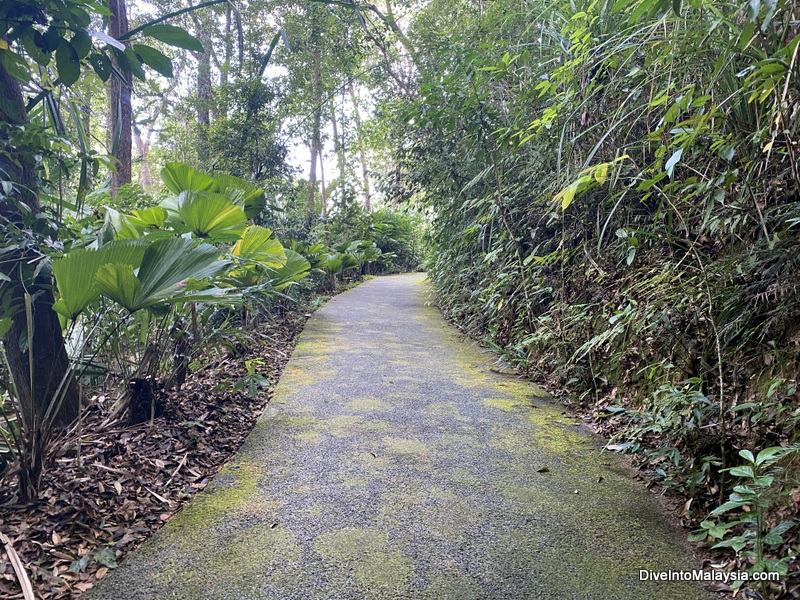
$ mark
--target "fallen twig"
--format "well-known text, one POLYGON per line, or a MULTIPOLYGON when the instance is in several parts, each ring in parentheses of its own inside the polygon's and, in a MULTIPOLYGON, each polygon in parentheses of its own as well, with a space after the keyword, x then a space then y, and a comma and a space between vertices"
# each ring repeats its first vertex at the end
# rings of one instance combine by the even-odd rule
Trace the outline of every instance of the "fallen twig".
POLYGON ((2 533, 0 533, 0 541, 4 544, 5 550, 22 589, 24 600, 36 600, 34 594, 32 585, 19 556, 16 552, 10 539, 2 533))

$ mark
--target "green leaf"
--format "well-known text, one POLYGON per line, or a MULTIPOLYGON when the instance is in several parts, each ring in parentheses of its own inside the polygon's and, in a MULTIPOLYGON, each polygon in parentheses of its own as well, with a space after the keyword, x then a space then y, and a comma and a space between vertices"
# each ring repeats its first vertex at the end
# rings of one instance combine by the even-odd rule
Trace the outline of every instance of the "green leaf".
POLYGON ((290 249, 285 249, 286 258, 286 262, 282 267, 275 269, 269 267, 266 269, 269 275, 271 284, 274 289, 280 291, 305 277, 309 274, 311 267, 310 263, 301 255, 290 249))
POLYGON ((243 259, 255 261, 269 267, 280 268, 286 264, 287 258, 284 248, 278 240, 273 237, 270 229, 255 225, 247 228, 239 241, 237 241, 232 251, 233 255, 243 259))
POLYGON ((140 210, 133 210, 131 215, 127 215, 130 223, 136 226, 144 228, 150 227, 159 228, 163 227, 168 217, 167 211, 164 208, 156 206, 140 210))
POLYGON ((91 51, 92 45, 91 39, 89 35, 86 31, 81 29, 75 32, 70 42, 76 52, 78 59, 84 59, 89 53, 91 51))
MULTIPOLYGON (((127 60, 127 67, 131 74, 142 81, 146 81, 146 75, 141 65, 141 61, 131 47, 127 47, 123 54, 127 60)), ((122 66, 122 62, 120 62, 120 66, 122 66)))
POLYGON ((755 476, 752 466, 747 465, 746 466, 742 466, 730 468, 729 471, 731 475, 739 477, 743 477, 754 478, 755 476))
POLYGON ((237 241, 248 224, 243 209, 233 203, 228 197, 218 193, 206 192, 187 191, 181 193, 178 214, 179 218, 197 237, 209 237, 216 241, 237 241))
POLYGON ((116 568, 117 566, 116 556, 112 548, 106 546, 95 548, 91 553, 97 562, 109 568, 116 568))
POLYGON ((744 449, 743 449, 739 451, 739 455, 750 463, 755 463, 755 458, 752 452, 748 450, 744 449))
POLYGON ((13 324, 13 319, 6 317, 2 317, 0 320, 0 337, 3 337, 11 328, 13 324))
POLYGON ((142 31, 143 35, 152 37, 169 45, 201 53, 205 51, 199 40, 181 28, 176 26, 165 24, 159 24, 147 27, 142 31))
POLYGON ((688 542, 700 542, 705 540, 708 536, 708 532, 704 530, 700 530, 692 533, 688 536, 688 542))
POLYGON ((59 78, 64 86, 70 86, 76 82, 80 75, 80 63, 78 55, 72 44, 63 38, 59 42, 56 51, 56 64, 59 78))
POLYGON ((190 278, 199 280, 212 277, 227 269, 229 263, 220 259, 219 251, 211 245, 202 243, 196 246, 192 240, 184 238, 173 238, 155 241, 146 251, 138 275, 142 285, 137 307, 144 307, 164 301, 179 290, 190 278))
POLYGON ((716 516, 730 511, 736 509, 740 508, 746 504, 748 504, 748 502, 744 500, 733 500, 725 503, 713 510, 710 514, 716 516))
POLYGON ((748 545, 748 540, 741 537, 743 536, 738 536, 738 537, 723 541, 718 543, 711 548, 713 549, 724 548, 729 547, 738 553, 748 545))
POLYGON ((135 268, 141 264, 147 245, 144 241, 126 241, 113 241, 96 250, 77 249, 70 252, 63 258, 55 259, 52 264, 53 273, 56 279, 58 298, 53 308, 60 314, 69 319, 74 319, 100 296, 100 290, 95 281, 95 275, 101 266, 108 263, 125 264, 135 268))
POLYGON ((134 273, 133 267, 128 264, 109 263, 100 266, 95 275, 95 280, 98 287, 105 295, 132 312, 138 309, 137 304, 141 290, 141 283, 134 273))
POLYGON ((235 203, 243 208, 248 219, 253 219, 261 213, 266 205, 266 198, 263 189, 257 187, 243 179, 229 175, 219 175, 213 178, 219 190, 219 191, 232 199, 235 203))
POLYGON ((59 28, 51 25, 43 35, 43 39, 44 45, 43 50, 46 52, 52 52, 56 50, 62 37, 59 28))
POLYGON ((21 83, 27 84, 31 78, 30 72, 24 59, 14 52, 4 49, 0 49, 0 62, 3 66, 10 76, 21 83))
POLYGON ((112 72, 112 66, 110 60, 105 54, 99 53, 94 53, 90 55, 89 60, 95 72, 104 83, 108 80, 112 72))
POLYGON ((779 446, 775 447, 771 447, 761 450, 755 460, 755 465, 761 465, 768 461, 773 461, 773 459, 779 458, 783 455, 787 453, 787 449, 779 446))
POLYGON ((38 64, 44 67, 48 66, 51 60, 50 53, 44 51, 44 38, 40 32, 32 28, 27 28, 22 33, 20 37, 20 41, 27 54, 38 64))
POLYGON ((172 61, 166 56, 156 49, 145 45, 135 44, 132 47, 138 58, 145 64, 160 74, 169 78, 173 78, 173 70, 172 61))
POLYGON ((183 163, 169 163, 162 168, 161 175, 162 180, 167 188, 176 195, 188 190, 203 191, 217 191, 217 185, 214 178, 209 175, 183 163))

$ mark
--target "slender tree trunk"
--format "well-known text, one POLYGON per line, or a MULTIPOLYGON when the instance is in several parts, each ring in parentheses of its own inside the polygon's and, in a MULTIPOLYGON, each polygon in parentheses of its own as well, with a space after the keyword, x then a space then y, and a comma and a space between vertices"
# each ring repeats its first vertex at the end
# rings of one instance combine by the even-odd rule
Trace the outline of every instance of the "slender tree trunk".
POLYGON ((343 149, 339 135, 338 128, 338 122, 336 116, 335 104, 333 98, 331 98, 331 119, 333 132, 334 146, 334 151, 336 153, 340 179, 344 179, 345 161, 343 149))
POLYGON ((233 52, 232 21, 232 7, 230 3, 226 4, 225 29, 225 41, 224 50, 225 50, 223 67, 220 71, 220 85, 223 86, 227 85, 229 74, 231 67, 231 60, 233 52))
POLYGON ((210 113, 212 89, 211 82, 211 39, 205 27, 199 27, 197 36, 206 51, 198 56, 197 87, 197 105, 196 109, 199 129, 198 136, 198 148, 201 159, 207 159, 207 134, 210 123, 210 113))
MULTIPOLYGON (((60 409, 53 417, 54 424, 68 424, 78 415, 79 391, 71 372, 57 315, 53 309, 53 282, 45 268, 34 278, 34 271, 41 257, 34 248, 28 247, 7 255, 0 263, 0 271, 9 281, 0 281, 0 294, 14 310, 12 327, 2 340, 27 423, 41 423, 50 403, 56 398, 59 387, 64 390, 60 409), (26 291, 32 297, 33 357, 32 370, 29 361, 28 336, 28 323, 24 307, 26 291)), ((35 158, 27 148, 3 144, 8 149, 0 154, 0 168, 15 185, 14 189, 0 201, 0 228, 8 246, 30 238, 30 234, 25 232, 25 217, 40 214, 41 210, 38 194, 38 181, 35 170, 35 158)), ((12 114, 0 113, 0 122, 15 125, 25 125, 28 120, 21 88, 0 63, 0 81, 12 114)), ((0 143, 4 136, 0 133, 0 143)))
POLYGON ((318 29, 314 29, 314 33, 312 33, 314 45, 311 83, 312 91, 312 102, 314 107, 314 111, 312 127, 311 152, 311 165, 309 181, 310 191, 309 189, 308 208, 309 215, 313 214, 315 207, 314 203, 316 187, 316 163, 320 153, 321 145, 321 125, 322 81, 321 65, 322 55, 320 45, 320 37, 318 29))
POLYGON ((149 153, 150 145, 149 140, 144 139, 141 132, 138 127, 134 124, 133 130, 135 142, 141 165, 140 169, 139 182, 142 187, 149 189, 152 184, 151 173, 149 159, 149 153))
MULTIPOLYGON (((91 103, 93 94, 91 88, 87 88, 82 97, 82 102, 80 105, 80 116, 82 124, 87 140, 91 140, 91 126, 92 108, 91 103)), ((93 177, 91 168, 87 168, 86 183, 87 189, 91 189, 93 186, 93 177)))
POLYGON ((316 184, 317 179, 316 170, 317 166, 316 151, 316 146, 312 141, 311 150, 311 157, 309 173, 309 179, 308 183, 309 189, 309 193, 307 203, 307 215, 310 221, 315 213, 315 206, 316 184))
POLYGON ((352 85, 349 85, 349 92, 354 108, 354 116, 356 127, 356 139, 358 146, 360 160, 362 171, 362 176, 364 197, 364 207, 367 212, 371 212, 371 197, 369 175, 365 155, 362 134, 362 128, 358 100, 352 85))
POLYGON ((322 215, 323 219, 327 219, 327 202, 326 187, 324 169, 324 164, 323 157, 322 148, 318 148, 318 152, 317 152, 319 160, 320 175, 321 187, 321 193, 322 215))
MULTIPOLYGON (((114 75, 109 80, 109 98, 110 130, 112 137, 112 147, 117 149, 112 152, 116 168, 111 177, 111 191, 114 196, 120 186, 131 182, 132 162, 132 132, 131 128, 132 116, 131 96, 132 86, 131 74, 119 68, 117 62, 113 61, 117 71, 123 75, 122 79, 114 75)), ((108 24, 108 32, 110 36, 116 38, 128 32, 129 28, 125 0, 109 0, 109 6, 110 12, 108 24)))

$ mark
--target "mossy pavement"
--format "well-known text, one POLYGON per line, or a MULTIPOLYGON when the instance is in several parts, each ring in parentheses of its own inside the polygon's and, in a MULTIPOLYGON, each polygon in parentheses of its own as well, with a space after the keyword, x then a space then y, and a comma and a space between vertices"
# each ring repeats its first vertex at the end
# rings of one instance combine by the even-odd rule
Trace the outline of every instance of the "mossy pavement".
POLYGON ((489 371, 493 359, 457 334, 430 304, 424 274, 376 278, 329 301, 308 323, 268 407, 237 456, 191 504, 84 597, 115 600, 164 599, 516 599, 686 599, 707 597, 695 584, 639 582, 639 569, 661 571, 697 568, 683 539, 657 503, 619 462, 529 382, 489 371))

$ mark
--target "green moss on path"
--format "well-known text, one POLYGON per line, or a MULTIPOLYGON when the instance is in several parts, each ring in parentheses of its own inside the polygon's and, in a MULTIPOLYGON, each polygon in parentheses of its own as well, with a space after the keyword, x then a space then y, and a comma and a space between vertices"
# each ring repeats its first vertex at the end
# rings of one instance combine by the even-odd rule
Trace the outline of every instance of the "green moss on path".
POLYGON ((694 584, 639 582, 639 569, 672 570, 696 568, 684 543, 658 505, 614 458, 599 454, 599 445, 529 382, 490 372, 491 358, 455 333, 428 302, 428 287, 420 274, 374 279, 331 300, 309 321, 271 403, 235 460, 225 467, 206 491, 87 596, 106 599, 436 599, 684 599, 705 597, 694 584))

